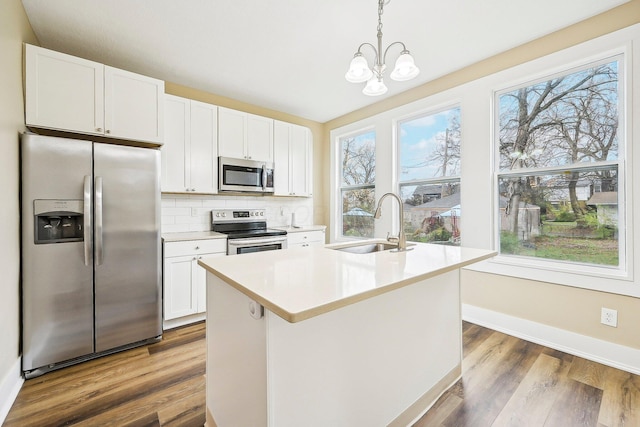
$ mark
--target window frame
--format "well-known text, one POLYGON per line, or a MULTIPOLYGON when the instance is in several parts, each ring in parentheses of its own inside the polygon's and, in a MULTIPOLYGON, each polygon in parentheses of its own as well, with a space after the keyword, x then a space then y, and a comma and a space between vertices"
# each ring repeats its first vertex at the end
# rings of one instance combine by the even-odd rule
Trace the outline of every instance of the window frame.
MULTIPOLYGON (((419 185, 434 185, 452 183, 457 183, 460 188, 459 192, 461 192, 462 184, 461 176, 462 172, 463 130, 463 117, 462 106, 460 102, 456 101, 448 104, 439 105, 433 108, 421 110, 394 120, 394 133, 396 145, 395 150, 396 161, 394 178, 396 191, 398 195, 402 194, 401 188, 404 186, 419 185), (437 177, 414 179, 403 181, 400 176, 402 171, 401 158, 401 138, 402 124, 408 122, 429 116, 433 116, 446 111, 454 109, 459 109, 460 125, 460 166, 457 175, 448 175, 437 177)), ((458 227, 462 230, 462 225, 458 227)), ((462 217, 459 222, 462 223, 462 217)), ((462 207, 462 199, 460 204, 462 207)), ((459 236, 462 237, 462 232, 459 236)))
MULTIPOLYGON (((347 236, 343 234, 344 224, 344 218, 342 214, 343 210, 343 192, 364 189, 372 189, 375 201, 377 174, 376 170, 376 178, 373 183, 365 184, 343 185, 343 179, 342 156, 343 152, 342 147, 342 141, 347 138, 355 138, 359 136, 373 132, 374 136, 374 152, 375 152, 377 141, 377 135, 375 127, 370 126, 358 130, 342 134, 336 137, 336 161, 338 166, 336 172, 337 172, 336 193, 336 209, 337 225, 335 233, 337 239, 345 241, 354 240, 361 240, 373 238, 364 236, 362 237, 347 236)), ((377 158, 375 167, 377 169, 377 158)), ((374 234, 375 232, 375 224, 374 226, 374 234)))
MULTIPOLYGON (((599 54, 569 62, 558 61, 553 67, 546 68, 534 73, 524 73, 518 79, 493 89, 491 103, 492 127, 491 132, 493 204, 493 247, 499 254, 488 263, 499 268, 486 270, 500 275, 506 268, 513 271, 507 275, 562 284, 575 281, 570 276, 589 277, 595 279, 611 279, 633 281, 633 253, 631 199, 632 176, 627 167, 627 159, 632 159, 629 124, 632 116, 632 85, 631 72, 632 60, 630 47, 627 43, 624 47, 604 51, 599 54), (500 153, 498 141, 500 125, 499 108, 499 98, 502 94, 583 70, 614 61, 618 61, 618 98, 619 102, 618 145, 618 156, 616 161, 605 161, 513 170, 500 170, 500 153), (499 181, 501 177, 562 173, 566 171, 578 171, 601 166, 603 167, 616 165, 618 169, 618 213, 618 248, 619 262, 618 266, 609 266, 514 255, 500 253, 500 234, 499 181), (553 273, 558 277, 551 278, 553 273), (533 274, 532 270, 539 270, 533 274)), ((589 284, 583 287, 590 289, 607 291, 607 286, 596 285, 594 281, 588 280, 589 284)), ((518 68, 527 68, 527 63, 518 68)))
MULTIPOLYGON (((640 116, 633 110, 640 108, 640 84, 633 85, 634 71, 640 71, 640 24, 635 24, 541 56, 521 57, 509 64, 503 64, 462 82, 443 85, 438 84, 423 92, 419 98, 390 109, 372 108, 353 121, 337 120, 328 122, 327 127, 330 156, 330 176, 328 226, 330 243, 345 240, 336 233, 337 190, 337 137, 374 127, 377 135, 376 194, 382 194, 389 191, 398 191, 397 172, 396 125, 397 121, 448 105, 459 104, 462 109, 461 186, 461 197, 467 207, 473 207, 473 215, 466 214, 461 229, 463 246, 494 250, 497 244, 494 231, 496 226, 497 184, 494 171, 495 156, 494 131, 494 91, 529 83, 533 80, 622 54, 625 62, 619 67, 624 88, 621 103, 625 110, 620 116, 620 131, 626 140, 624 169, 619 171, 624 182, 625 211, 626 219, 626 272, 576 270, 575 265, 569 270, 560 265, 549 268, 548 262, 536 266, 535 259, 518 263, 500 256, 467 266, 462 270, 507 277, 515 281, 536 282, 543 286, 564 286, 640 298, 640 280, 634 281, 635 264, 640 265, 640 251, 635 249, 635 242, 640 240, 640 195, 640 173, 633 174, 632 167, 640 164, 640 149, 633 150, 633 139, 640 139, 640 116)), ((382 231, 392 230, 398 219, 390 215, 384 215, 375 223, 376 230, 381 229, 378 238, 384 238, 382 231)))

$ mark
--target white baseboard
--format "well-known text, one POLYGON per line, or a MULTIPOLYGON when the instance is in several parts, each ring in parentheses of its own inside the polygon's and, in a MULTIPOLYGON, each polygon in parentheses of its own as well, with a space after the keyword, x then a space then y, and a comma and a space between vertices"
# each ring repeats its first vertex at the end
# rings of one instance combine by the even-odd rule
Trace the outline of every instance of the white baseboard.
POLYGON ((5 376, 0 383, 0 396, 2 397, 2 401, 0 401, 0 425, 3 424, 24 382, 24 380, 21 374, 21 358, 18 358, 7 374, 5 376))
POLYGON ((622 370, 635 374, 640 376, 640 350, 605 341, 554 327, 481 308, 466 304, 462 304, 462 316, 463 320, 532 342, 622 370))
POLYGON ((206 320, 206 313, 200 313, 192 315, 183 317, 169 320, 163 320, 163 329, 164 331, 175 328, 198 322, 206 320))

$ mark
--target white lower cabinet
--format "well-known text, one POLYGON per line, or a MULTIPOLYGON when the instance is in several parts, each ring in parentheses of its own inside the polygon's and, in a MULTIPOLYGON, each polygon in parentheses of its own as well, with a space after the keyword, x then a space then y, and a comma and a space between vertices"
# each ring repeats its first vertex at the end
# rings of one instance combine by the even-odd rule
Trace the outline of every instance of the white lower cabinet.
POLYGON ((325 234, 324 230, 314 230, 310 231, 290 232, 287 235, 287 240, 288 248, 303 247, 317 246, 325 244, 325 234))
POLYGON ((206 271, 198 265, 198 260, 204 257, 221 256, 226 256, 226 239, 211 239, 209 240, 195 240, 164 243, 164 268, 163 277, 164 299, 164 329, 168 329, 204 319, 206 310, 206 271))

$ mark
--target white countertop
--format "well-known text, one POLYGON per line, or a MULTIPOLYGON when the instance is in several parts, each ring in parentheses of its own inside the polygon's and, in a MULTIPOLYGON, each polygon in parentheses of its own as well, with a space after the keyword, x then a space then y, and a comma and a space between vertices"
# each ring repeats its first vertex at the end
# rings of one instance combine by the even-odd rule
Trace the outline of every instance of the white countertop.
POLYGON ((221 233, 210 231, 204 231, 200 232, 185 232, 163 233, 162 236, 165 242, 183 241, 194 240, 217 239, 226 239, 227 235, 221 233))
POLYGON ((412 246, 413 250, 405 252, 386 251, 364 254, 357 254, 335 250, 328 247, 349 246, 342 244, 262 252, 215 258, 204 258, 198 263, 213 274, 289 322, 298 322, 354 303, 494 256, 495 251, 431 244, 416 244, 412 246))
POLYGON ((325 231, 326 227, 327 226, 321 225, 305 225, 297 227, 283 226, 279 226, 269 227, 272 228, 287 231, 287 233, 305 232, 312 231, 325 231))

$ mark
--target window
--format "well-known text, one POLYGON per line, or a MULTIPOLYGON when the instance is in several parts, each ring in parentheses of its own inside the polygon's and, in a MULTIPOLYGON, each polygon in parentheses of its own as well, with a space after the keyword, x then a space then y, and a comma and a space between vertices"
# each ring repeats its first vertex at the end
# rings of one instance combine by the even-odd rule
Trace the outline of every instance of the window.
POLYGON ((619 237, 619 230, 623 225, 623 214, 621 146, 623 142, 619 130, 621 81, 619 74, 621 59, 597 63, 542 81, 511 89, 497 94, 497 148, 499 155, 497 178, 500 253, 504 255, 536 258, 601 266, 620 267, 622 246, 619 237))
POLYGON ((405 230, 408 240, 459 245, 460 241, 460 219, 461 215, 460 194, 460 107, 450 109, 402 121, 398 124, 399 160, 398 178, 401 198, 404 202, 404 216, 405 230))
POLYGON ((342 236, 349 237, 374 237, 375 186, 375 132, 371 130, 354 136, 339 138, 340 150, 340 163, 341 167, 340 178, 340 187, 342 207, 342 236))

